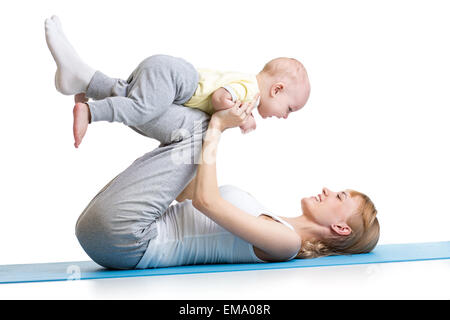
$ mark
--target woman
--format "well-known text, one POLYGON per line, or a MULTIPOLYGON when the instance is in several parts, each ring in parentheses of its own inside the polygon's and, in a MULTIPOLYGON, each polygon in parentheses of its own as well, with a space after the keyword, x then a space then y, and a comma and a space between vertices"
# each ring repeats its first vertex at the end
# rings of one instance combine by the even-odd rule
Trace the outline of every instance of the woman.
MULTIPOLYGON (((176 170, 174 161, 167 161, 174 151, 190 149, 194 127, 182 139, 163 145, 140 158, 102 189, 83 212, 77 222, 76 234, 82 247, 93 260, 102 266, 121 269, 162 267, 189 264, 220 263, 244 263, 278 261, 285 261, 295 258, 309 258, 327 255, 370 252, 375 246, 379 236, 379 226, 374 205, 367 196, 352 190, 336 192, 324 188, 319 195, 302 199, 303 214, 297 217, 279 217, 268 210, 248 193, 232 186, 217 187, 215 158, 220 136, 224 130, 241 125, 251 112, 254 102, 242 105, 238 102, 233 108, 215 113, 210 120, 201 151, 202 161, 198 166, 197 175, 185 189, 184 181, 190 181, 197 166, 193 163, 177 163, 181 170, 176 170), (178 194, 179 203, 169 206, 178 194)), ((166 130, 175 129, 190 122, 182 121, 177 123, 167 122, 166 130)), ((195 110, 181 107, 177 112, 190 117, 195 110)), ((205 120, 202 127, 205 131, 205 120)))

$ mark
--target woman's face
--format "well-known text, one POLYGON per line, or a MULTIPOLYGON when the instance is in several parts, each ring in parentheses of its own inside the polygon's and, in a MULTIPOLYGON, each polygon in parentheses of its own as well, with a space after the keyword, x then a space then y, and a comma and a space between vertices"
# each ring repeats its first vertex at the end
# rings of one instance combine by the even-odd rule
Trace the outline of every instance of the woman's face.
POLYGON ((301 205, 304 215, 319 225, 325 227, 330 228, 340 235, 348 235, 351 231, 350 227, 346 223, 350 217, 356 212, 361 203, 361 199, 353 197, 350 194, 348 190, 336 192, 330 190, 324 187, 321 193, 315 196, 308 197, 301 200, 301 205))

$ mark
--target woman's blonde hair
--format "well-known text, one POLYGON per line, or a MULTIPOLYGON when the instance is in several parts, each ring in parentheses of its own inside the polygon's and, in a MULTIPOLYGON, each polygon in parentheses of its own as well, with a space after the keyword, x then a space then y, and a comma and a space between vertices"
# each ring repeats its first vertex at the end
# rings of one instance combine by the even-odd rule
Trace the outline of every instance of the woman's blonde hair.
POLYGON ((376 217, 377 211, 374 204, 367 195, 350 189, 350 195, 353 197, 359 197, 362 201, 356 212, 347 222, 352 231, 350 235, 344 236, 336 234, 326 239, 314 240, 308 240, 302 241, 302 246, 296 258, 313 258, 322 256, 337 255, 365 253, 371 252, 378 242, 380 231, 379 221, 376 217))

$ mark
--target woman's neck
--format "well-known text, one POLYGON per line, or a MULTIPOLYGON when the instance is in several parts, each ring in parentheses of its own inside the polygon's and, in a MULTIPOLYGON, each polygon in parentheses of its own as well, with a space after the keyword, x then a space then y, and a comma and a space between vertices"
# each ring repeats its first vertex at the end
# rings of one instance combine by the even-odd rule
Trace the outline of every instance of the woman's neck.
POLYGON ((301 215, 294 217, 283 217, 283 219, 292 225, 296 233, 301 237, 302 241, 322 238, 323 235, 326 230, 323 230, 323 227, 318 226, 317 224, 305 215, 301 215))

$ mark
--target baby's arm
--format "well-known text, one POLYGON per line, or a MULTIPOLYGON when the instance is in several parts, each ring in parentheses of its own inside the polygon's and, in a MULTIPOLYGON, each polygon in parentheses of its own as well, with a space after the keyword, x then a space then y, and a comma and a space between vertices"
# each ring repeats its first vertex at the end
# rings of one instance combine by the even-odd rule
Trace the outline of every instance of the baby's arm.
MULTIPOLYGON (((233 100, 232 96, 229 91, 222 87, 212 93, 211 100, 214 110, 217 111, 228 109, 234 106, 235 104, 233 100)), ((244 134, 256 129, 256 123, 254 118, 252 114, 247 119, 244 124, 240 126, 241 130, 244 134)))
POLYGON ((232 97, 230 93, 225 89, 222 87, 214 91, 211 97, 211 102, 214 109, 216 111, 228 109, 234 106, 235 103, 232 101, 232 97))

